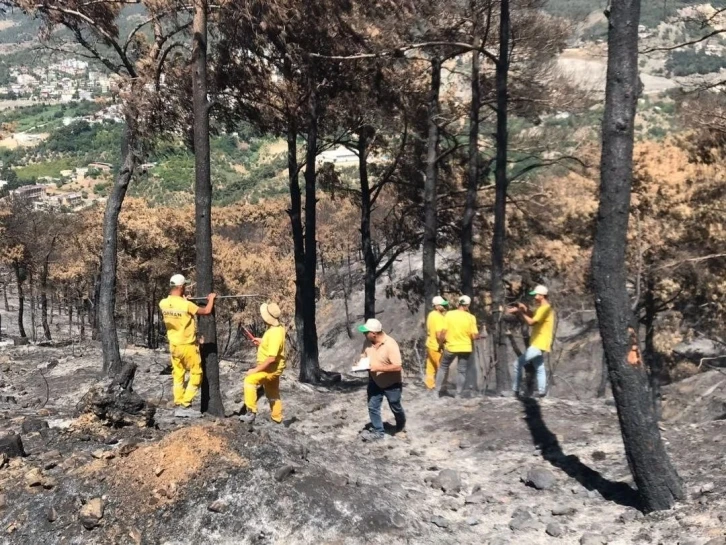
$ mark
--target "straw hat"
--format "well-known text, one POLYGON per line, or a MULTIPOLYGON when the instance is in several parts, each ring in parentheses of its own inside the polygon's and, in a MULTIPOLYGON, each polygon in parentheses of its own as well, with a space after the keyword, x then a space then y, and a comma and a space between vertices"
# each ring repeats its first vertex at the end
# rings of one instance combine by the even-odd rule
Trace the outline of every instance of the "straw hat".
POLYGON ((266 324, 273 326, 277 326, 280 324, 279 320, 281 313, 279 306, 275 303, 265 303, 260 306, 260 313, 263 320, 266 324))

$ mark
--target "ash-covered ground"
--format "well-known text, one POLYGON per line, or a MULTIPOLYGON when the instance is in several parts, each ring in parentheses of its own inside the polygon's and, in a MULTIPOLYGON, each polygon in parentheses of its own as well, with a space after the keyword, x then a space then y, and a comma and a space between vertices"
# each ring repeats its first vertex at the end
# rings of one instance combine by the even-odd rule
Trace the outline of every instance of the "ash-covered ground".
MULTIPOLYGON (((715 370, 667 387, 662 429, 670 453, 689 490, 689 500, 669 511, 643 516, 636 507, 614 408, 609 400, 569 400, 553 397, 538 402, 489 397, 435 399, 411 376, 403 392, 408 423, 407 432, 370 445, 357 437, 367 420, 365 379, 350 376, 328 389, 297 384, 292 368, 283 377, 284 425, 272 424, 263 401, 257 423, 251 431, 234 417, 179 420, 165 406, 170 398, 171 376, 164 374, 168 355, 142 348, 127 349, 123 357, 138 364, 134 391, 158 407, 151 427, 135 424, 116 428, 90 414, 78 414, 80 398, 100 379, 100 348, 78 344, 61 348, 32 346, 0 348, 0 425, 7 441, 11 431, 20 436, 27 456, 0 458, 0 543, 15 544, 228 544, 253 543, 410 544, 629 544, 636 543, 710 545, 726 543, 726 433, 726 376, 715 370)), ((240 407, 241 376, 250 363, 222 361, 225 406, 230 414, 240 407)))

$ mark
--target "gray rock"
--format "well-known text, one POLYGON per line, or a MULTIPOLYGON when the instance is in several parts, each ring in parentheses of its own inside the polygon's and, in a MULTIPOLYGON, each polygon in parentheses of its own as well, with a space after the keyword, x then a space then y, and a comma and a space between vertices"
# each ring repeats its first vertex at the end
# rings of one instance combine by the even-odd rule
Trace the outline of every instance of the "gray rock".
POLYGON ((508 527, 513 531, 518 531, 535 530, 539 528, 539 524, 529 511, 519 506, 514 512, 508 527))
POLYGON ((35 418, 25 418, 21 426, 21 428, 23 433, 39 432, 43 429, 48 429, 49 427, 48 423, 44 420, 35 418))
POLYGON ((0 509, 3 509, 7 507, 7 499, 5 495, 4 494, 0 494, 0 509))
POLYGON ((726 545, 726 539, 724 538, 719 537, 717 538, 712 539, 705 543, 705 545, 726 545))
POLYGON ((705 495, 714 492, 715 488, 715 484, 714 482, 710 482, 708 483, 703 485, 699 490, 700 494, 705 495))
POLYGON ((465 498, 465 504, 481 504, 486 503, 488 499, 486 495, 482 491, 478 491, 470 495, 465 498))
POLYGON ((549 469, 538 467, 534 467, 529 470, 524 480, 525 484, 539 490, 549 490, 556 484, 557 480, 554 474, 549 469))
POLYGON ((46 517, 49 522, 54 522, 58 517, 56 510, 52 507, 51 507, 47 510, 46 515, 46 517))
POLYGON ((9 458, 25 456, 22 440, 20 435, 11 432, 0 435, 0 453, 6 454, 9 458))
POLYGON ((676 345, 672 350, 677 354, 693 361, 699 361, 703 358, 713 358, 726 355, 726 349, 720 344, 708 339, 699 338, 688 341, 684 341, 676 345))
POLYGON ((479 524, 480 524, 480 520, 478 518, 474 517, 468 517, 466 520, 466 524, 470 526, 475 526, 479 524))
POLYGON ((553 523, 548 524, 545 530, 547 534, 553 537, 560 537, 563 533, 563 531, 560 525, 555 522, 551 522, 553 523))
POLYGON ((450 522, 446 519, 438 515, 436 516, 431 517, 430 522, 440 528, 446 529, 450 526, 450 522))
POLYGON ((278 469, 275 473, 274 477, 276 481, 281 482, 283 481, 295 472, 295 467, 291 465, 285 465, 278 469))
POLYGON ((552 509, 552 515, 557 516, 569 516, 573 515, 577 512, 576 508, 572 506, 562 505, 558 505, 552 509))
POLYGON ((223 501, 218 499, 208 505, 208 510, 212 512, 218 513, 222 513, 226 510, 227 506, 227 504, 223 501))
POLYGON ((580 545, 607 545, 606 539, 602 536, 590 533, 587 533, 580 537, 580 545))
POLYGON ((434 488, 440 489, 449 494, 454 494, 460 492, 462 488, 462 484, 460 476, 458 472, 453 470, 448 469, 442 471, 433 479, 432 484, 434 488))
POLYGON ((93 498, 86 503, 81 509, 79 515, 79 519, 84 528, 90 530, 98 526, 104 514, 104 504, 102 498, 93 498))
POLYGON ((629 509, 621 514, 618 518, 618 522, 625 524, 631 522, 635 521, 640 513, 634 509, 629 509))

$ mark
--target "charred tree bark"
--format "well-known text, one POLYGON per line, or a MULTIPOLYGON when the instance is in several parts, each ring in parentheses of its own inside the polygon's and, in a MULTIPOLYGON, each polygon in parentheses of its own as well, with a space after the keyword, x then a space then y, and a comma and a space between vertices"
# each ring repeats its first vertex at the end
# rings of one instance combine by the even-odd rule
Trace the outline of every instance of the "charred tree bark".
MULTIPOLYGON (((121 369, 122 363, 120 354, 115 315, 118 232, 118 222, 121 209, 129 184, 138 161, 135 151, 136 137, 134 126, 134 120, 127 116, 124 138, 122 148, 123 164, 107 199, 103 222, 103 242, 101 268, 99 287, 98 316, 99 323, 98 331, 103 353, 103 370, 108 376, 113 376, 121 369)), ((72 312, 72 305, 69 305, 69 312, 72 312)))
POLYGON ((7 289, 7 285, 5 282, 3 285, 3 293, 4 307, 6 312, 10 312, 9 301, 8 302, 7 289))
POLYGON ((305 245, 304 254, 303 299, 304 341, 300 369, 300 381, 307 383, 318 383, 320 379, 318 340, 316 324, 316 279, 317 257, 316 228, 316 163, 320 106, 315 86, 314 70, 311 76, 309 102, 306 159, 305 182, 305 224, 304 239, 305 245))
POLYGON ((663 362, 660 355, 655 348, 654 335, 655 322, 657 311, 654 291, 655 287, 653 279, 648 277, 646 284, 646 288, 644 306, 644 319, 645 335, 644 358, 649 370, 649 377, 654 409, 657 419, 660 420, 661 414, 661 378, 663 370, 663 362))
MULTIPOLYGON (((194 115, 193 134, 195 161, 195 196, 197 289, 202 296, 213 292, 213 263, 211 214, 212 194, 210 163, 210 141, 207 69, 207 46, 208 34, 207 25, 208 5, 207 0, 196 0, 193 22, 193 111, 194 115)), ((224 409, 220 389, 216 323, 214 313, 206 316, 200 316, 198 324, 199 334, 203 339, 200 349, 203 372, 201 395, 201 411, 220 417, 224 416, 224 409)))
POLYGON ((28 281, 30 296, 30 305, 31 327, 31 338, 33 342, 37 342, 36 321, 36 306, 35 287, 33 278, 32 269, 29 269, 28 276, 28 281))
POLYGON ((48 313, 48 297, 47 293, 48 289, 48 282, 49 268, 50 254, 47 254, 43 262, 40 274, 40 286, 41 308, 41 320, 44 333, 44 339, 50 341, 51 339, 51 331, 49 326, 48 313))
POLYGON ((438 117, 439 113, 439 97, 441 81, 441 59, 435 56, 431 61, 431 77, 427 124, 428 128, 425 178, 424 187, 424 229, 422 255, 423 281, 425 312, 428 313, 432 307, 432 298, 438 294, 438 277, 436 267, 437 230, 437 192, 439 137, 438 117))
POLYGON ((294 121, 290 120, 287 135, 287 148, 289 187, 291 205, 287 212, 290 218, 294 252, 295 274, 295 315, 294 320, 295 324, 297 348, 299 355, 301 368, 304 355, 304 315, 303 311, 304 305, 303 297, 304 287, 305 251, 302 221, 302 201, 299 180, 299 170, 297 160, 297 131, 294 121))
POLYGON ((641 361, 630 365, 626 358, 631 345, 628 329, 632 315, 626 285, 626 269, 625 262, 632 179, 634 119, 638 95, 638 32, 640 0, 613 0, 609 17, 608 60, 605 107, 602 125, 602 145, 600 199, 592 261, 592 270, 597 316, 627 459, 640 495, 643 511, 666 510, 685 496, 683 483, 671 463, 660 435, 645 367, 641 361))
POLYGON ((27 337, 24 327, 24 294, 22 285, 25 279, 25 273, 17 261, 14 261, 13 266, 15 272, 17 285, 18 297, 18 321, 19 335, 22 339, 27 337))
POLYGON ((462 294, 473 295, 474 289, 473 225, 476 213, 479 172, 478 163, 479 157, 478 148, 480 92, 479 77, 479 55, 476 51, 472 55, 471 80, 471 100, 469 118, 468 178, 465 207, 462 219, 461 246, 462 259, 461 264, 461 286, 462 294))
POLYGON ((376 318, 376 290, 377 264, 373 250, 371 234, 371 222, 372 200, 367 167, 368 145, 371 130, 368 126, 360 130, 358 144, 360 185, 361 191, 361 246, 365 265, 364 288, 364 319, 376 318))
POLYGON ((490 329, 493 333, 494 351, 496 370, 496 389, 499 393, 511 388, 506 340, 502 318, 505 303, 504 264, 506 229, 507 163, 508 141, 508 83, 509 61, 510 19, 509 0, 501 0, 500 9, 499 55, 496 67, 496 88, 497 116, 496 139, 497 150, 495 164, 495 190, 494 223, 491 257, 492 265, 491 275, 492 321, 490 329))

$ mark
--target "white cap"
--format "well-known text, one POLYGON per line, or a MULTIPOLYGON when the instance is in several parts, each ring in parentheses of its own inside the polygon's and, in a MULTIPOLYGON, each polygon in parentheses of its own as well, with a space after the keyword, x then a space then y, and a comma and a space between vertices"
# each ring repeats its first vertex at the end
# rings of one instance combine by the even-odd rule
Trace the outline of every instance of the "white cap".
POLYGON ((548 294, 548 289, 546 286, 542 285, 537 285, 533 290, 529 292, 529 295, 540 295, 547 296, 548 294))
POLYGON ((179 274, 176 274, 171 277, 170 282, 170 286, 175 287, 179 287, 190 284, 187 280, 183 275, 179 274))
POLYGON ((471 299, 468 295, 463 295, 459 298, 458 303, 459 305, 468 306, 471 304, 471 299))
POLYGON ((439 296, 435 296, 432 301, 433 306, 448 306, 448 303, 443 297, 439 296))
POLYGON ((365 333, 371 332, 374 333, 379 333, 383 330, 381 322, 376 319, 368 319, 364 324, 359 326, 358 329, 360 332, 365 333))

